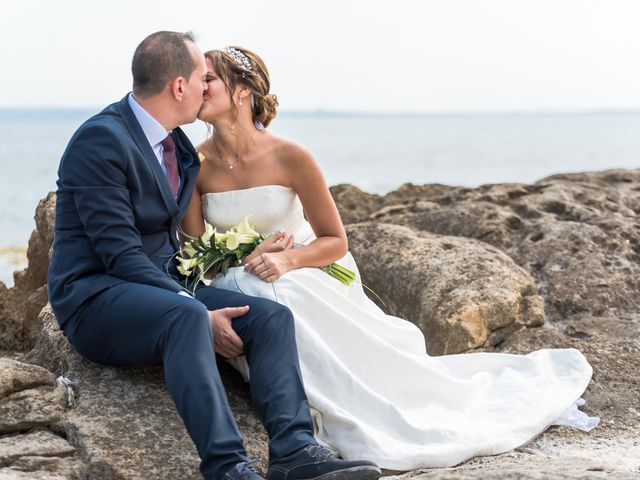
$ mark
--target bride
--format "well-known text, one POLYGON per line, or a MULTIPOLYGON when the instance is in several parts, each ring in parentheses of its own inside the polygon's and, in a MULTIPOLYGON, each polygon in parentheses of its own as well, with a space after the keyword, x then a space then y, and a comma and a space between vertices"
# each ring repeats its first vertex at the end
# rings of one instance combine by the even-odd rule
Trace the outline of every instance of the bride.
MULTIPOLYGON (((276 115, 277 99, 270 92, 269 74, 261 58, 238 46, 206 52, 208 89, 199 118, 211 126, 213 133, 200 147, 202 166, 182 229, 191 236, 203 234, 205 220, 222 232, 251 215, 250 221, 261 233, 275 233, 242 263, 214 281, 216 287, 273 299, 289 307, 294 315, 301 370, 318 440, 345 458, 371 459, 384 468, 398 470, 452 466, 474 456, 502 453, 527 442, 553 424, 569 425, 589 431, 599 419, 589 417, 576 408, 590 380, 593 369, 576 349, 544 349, 525 355, 482 353, 429 357, 422 332, 412 323, 383 313, 364 293, 358 281, 347 287, 317 268, 335 261, 357 272, 356 264, 348 251, 347 238, 337 210, 317 163, 305 148, 264 129, 276 115)), ((225 332, 215 332, 230 340, 231 346, 217 350, 248 378, 249 372, 232 328, 225 332)))

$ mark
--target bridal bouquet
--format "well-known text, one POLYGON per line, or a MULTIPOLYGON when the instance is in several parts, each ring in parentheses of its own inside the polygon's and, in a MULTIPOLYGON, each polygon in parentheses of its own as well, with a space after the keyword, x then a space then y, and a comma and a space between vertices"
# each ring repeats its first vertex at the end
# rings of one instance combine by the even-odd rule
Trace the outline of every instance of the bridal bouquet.
MULTIPOLYGON (((209 224, 205 222, 205 232, 200 237, 193 237, 182 247, 178 256, 178 271, 187 278, 194 276, 194 286, 203 279, 205 274, 209 271, 214 276, 219 273, 226 274, 229 268, 237 265, 247 256, 253 252, 266 237, 256 231, 248 222, 249 216, 225 233, 219 233, 209 224)), ((320 269, 348 286, 353 282, 356 276, 354 272, 336 263, 331 264, 320 269)))

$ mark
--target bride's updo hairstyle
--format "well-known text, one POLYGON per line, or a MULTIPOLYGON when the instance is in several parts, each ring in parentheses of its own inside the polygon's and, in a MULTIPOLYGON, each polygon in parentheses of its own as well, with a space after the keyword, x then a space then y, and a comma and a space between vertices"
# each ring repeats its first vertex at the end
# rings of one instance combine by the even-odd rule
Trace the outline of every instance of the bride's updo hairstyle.
POLYGON ((253 121, 257 126, 261 125, 265 127, 276 117, 278 103, 277 97, 269 92, 270 88, 270 82, 268 70, 260 57, 249 50, 235 46, 217 50, 208 51, 204 54, 212 63, 215 71, 225 84, 231 100, 236 115, 237 111, 233 98, 233 93, 238 84, 244 85, 251 90, 253 99, 247 98, 246 101, 252 101, 252 113, 253 121))

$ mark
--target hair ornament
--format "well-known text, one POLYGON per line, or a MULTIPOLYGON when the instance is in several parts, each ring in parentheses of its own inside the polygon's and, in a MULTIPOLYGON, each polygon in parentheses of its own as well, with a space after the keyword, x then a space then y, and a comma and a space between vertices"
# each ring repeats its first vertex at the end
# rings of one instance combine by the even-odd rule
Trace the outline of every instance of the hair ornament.
MULTIPOLYGON (((252 69, 251 61, 249 59, 245 54, 238 50, 233 47, 228 46, 220 50, 231 57, 232 57, 234 61, 246 70, 251 71, 252 69)), ((244 72, 243 75, 244 78, 244 72)))

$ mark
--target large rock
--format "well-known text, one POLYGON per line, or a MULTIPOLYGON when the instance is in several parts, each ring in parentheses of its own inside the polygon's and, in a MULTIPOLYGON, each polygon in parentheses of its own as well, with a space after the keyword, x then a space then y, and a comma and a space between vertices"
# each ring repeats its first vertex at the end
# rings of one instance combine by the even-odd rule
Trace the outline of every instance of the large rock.
POLYGON ((24 291, 33 292, 47 283, 47 273, 54 233, 56 198, 55 192, 49 192, 46 197, 40 200, 34 216, 36 228, 32 233, 29 242, 27 253, 29 262, 28 267, 24 270, 14 274, 15 286, 24 291))
MULTIPOLYGON (((38 319, 43 327, 41 337, 28 357, 29 361, 46 367, 66 376, 77 385, 77 407, 67 412, 63 425, 66 436, 77 449, 80 457, 87 466, 90 478, 131 480, 200 478, 198 473, 199 459, 193 444, 164 385, 162 367, 110 368, 91 363, 76 353, 58 328, 51 308, 47 304, 38 319)), ((248 387, 231 367, 223 365, 221 371, 231 405, 244 438, 249 456, 267 456, 267 436, 260 422, 251 409, 248 387)))
POLYGON ((347 226, 351 250, 358 263, 363 279, 363 283, 377 293, 388 307, 389 313, 409 320, 416 324, 425 334, 428 352, 433 355, 459 353, 475 348, 492 346, 500 342, 506 334, 528 326, 541 326, 544 322, 544 310, 542 298, 538 296, 534 280, 506 255, 497 249, 475 240, 416 232, 405 227, 370 222, 347 226))
POLYGON ((8 358, 0 358, 0 398, 7 396, 26 389, 44 386, 51 386, 55 385, 55 375, 51 372, 39 366, 24 363, 8 358))
POLYGON ((56 196, 54 192, 50 192, 46 197, 40 200, 35 213, 36 229, 32 232, 27 253, 28 265, 26 269, 14 273, 14 288, 8 289, 0 281, 0 350, 28 350, 33 346, 39 334, 40 326, 36 321, 39 312, 47 304, 47 272, 53 239, 54 229, 56 196))
MULTIPOLYGON (((407 185, 376 200, 375 207, 366 196, 351 192, 350 209, 359 213, 358 222, 386 222, 407 227, 412 231, 475 239, 498 248, 533 276, 545 301, 547 320, 543 327, 514 330, 493 346, 493 350, 508 353, 526 353, 539 348, 576 348, 583 352, 594 369, 593 379, 585 394, 587 412, 601 417, 600 426, 588 434, 566 428, 552 428, 516 451, 493 457, 479 457, 453 468, 418 471, 395 477, 399 479, 502 479, 637 478, 640 473, 640 395, 637 376, 640 353, 640 170, 614 170, 606 172, 556 175, 530 185, 487 185, 477 188, 440 187, 407 185)), ((415 298, 415 287, 408 282, 401 284, 380 278, 375 289, 386 301, 401 297, 403 288, 408 289, 408 298, 415 298)), ((360 268, 380 276, 385 263, 402 264, 400 257, 407 254, 390 249, 378 260, 373 252, 365 252, 365 258, 373 263, 373 268, 360 262, 360 268)), ((354 238, 351 225, 349 229, 352 249, 356 250, 372 244, 365 234, 354 238)), ((407 264, 415 264, 416 258, 410 253, 407 264)))
POLYGON ((7 436, 0 438, 0 464, 9 465, 24 457, 64 457, 72 455, 76 450, 64 439, 47 430, 36 430, 25 434, 20 434, 11 436, 7 436))
POLYGON ((9 480, 13 479, 18 480, 24 479, 33 480, 87 480, 88 478, 85 465, 75 456, 46 456, 35 455, 31 456, 23 456, 5 468, 0 468, 0 479, 5 480, 9 480))
POLYGON ((9 289, 0 281, 0 350, 13 351, 24 351, 29 349, 34 343, 39 333, 40 326, 36 321, 39 312, 47 302, 47 286, 43 285, 34 291, 24 290, 15 286, 9 289))
MULTIPOLYGON (((347 184, 331 188, 345 223, 368 223, 349 227, 351 245, 368 284, 383 298, 392 312, 423 325, 431 353, 478 348, 519 354, 543 347, 574 347, 583 351, 594 368, 594 379, 585 395, 590 413, 602 416, 602 425, 588 435, 565 428, 554 428, 514 452, 494 457, 481 457, 451 469, 435 469, 407 474, 412 478, 635 478, 640 470, 640 408, 637 375, 640 334, 638 267, 640 262, 640 170, 556 175, 531 185, 488 185, 476 188, 408 184, 384 196, 369 194, 347 184), (548 321, 540 328, 524 328, 542 323, 543 307, 539 294, 544 297, 548 321)), ((49 307, 36 314, 46 302, 45 276, 51 244, 55 195, 41 201, 36 214, 37 229, 30 240, 28 269, 16 275, 16 289, 0 288, 0 349, 27 349, 40 337, 29 359, 77 382, 78 408, 64 411, 59 422, 39 427, 61 438, 66 437, 77 451, 69 456, 50 456, 26 447, 22 455, 0 470, 0 478, 177 478, 197 478, 197 456, 165 390, 160 367, 113 369, 94 365, 75 354, 57 328, 49 307)), ((221 367, 231 402, 251 454, 266 454, 266 434, 249 407, 248 388, 230 368, 221 367)), ((6 398, 48 398, 47 408, 62 403, 62 390, 54 389, 51 373, 14 368, 11 381, 0 381, 6 398)), ((6 434, 7 444, 23 442, 24 431, 6 434)), ((56 414, 28 425, 43 425, 60 417, 56 414)), ((70 448, 51 437, 52 448, 60 444, 62 455, 70 448)), ((11 410, 17 413, 18 403, 11 400, 11 410)), ((0 366, 0 380, 8 374, 0 366)), ((29 416, 28 408, 19 415, 29 416)))
POLYGON ((365 220, 374 212, 380 209, 383 204, 383 198, 378 195, 365 192, 354 186, 347 184, 342 184, 330 187, 331 193, 337 206, 341 217, 344 224, 356 223, 365 220))
POLYGON ((39 387, 21 391, 4 397, 0 402, 0 434, 14 433, 28 430, 35 427, 48 426, 60 422, 65 412, 67 404, 67 391, 63 388, 39 387))
POLYGON ((4 283, 0 282, 0 350, 14 351, 23 349, 24 343, 24 338, 25 324, 33 323, 33 318, 29 319, 24 314, 24 302, 16 288, 8 289, 4 283))
POLYGON ((61 424, 68 406, 68 393, 65 388, 57 387, 55 375, 41 367, 6 358, 0 358, 0 478, 60 478, 78 480, 86 478, 84 465, 75 454, 75 448, 60 433, 62 429, 61 424))
POLYGON ((56 387, 55 378, 52 373, 38 366, 25 364, 17 361, 5 358, 0 358, 0 435, 5 434, 22 432, 35 427, 48 427, 61 421, 67 406, 67 393, 65 389, 56 387))
POLYGON ((344 224, 358 223, 371 219, 371 215, 383 208, 391 209, 413 200, 419 200, 423 201, 437 198, 454 191, 467 191, 467 189, 439 184, 417 185, 408 183, 384 196, 365 192, 350 184, 341 184, 329 187, 331 194, 337 206, 342 220, 344 224))
POLYGON ((392 192, 380 201, 387 206, 369 215, 370 219, 443 235, 453 235, 478 239, 502 250, 533 275, 548 306, 547 313, 553 321, 575 313, 628 315, 640 310, 640 171, 627 170, 552 176, 531 185, 514 184, 486 185, 476 189, 454 188, 435 191, 428 189, 422 197, 411 192, 420 188, 403 187, 404 192, 392 192))

